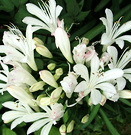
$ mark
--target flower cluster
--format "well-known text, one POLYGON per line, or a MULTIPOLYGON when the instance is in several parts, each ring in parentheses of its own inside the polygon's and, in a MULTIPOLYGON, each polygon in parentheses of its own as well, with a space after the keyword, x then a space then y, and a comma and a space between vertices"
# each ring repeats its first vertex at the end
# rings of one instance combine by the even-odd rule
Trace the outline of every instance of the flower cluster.
MULTIPOLYGON (((88 97, 88 101, 89 106, 101 104, 103 107, 107 100, 116 102, 121 98, 131 99, 131 91, 126 88, 126 83, 127 81, 131 82, 131 68, 127 66, 131 60, 131 49, 128 48, 123 51, 122 55, 118 54, 118 50, 116 44, 122 49, 124 48, 124 40, 131 42, 131 35, 118 36, 131 29, 131 20, 121 26, 120 25, 120 19, 113 24, 113 15, 110 9, 105 9, 106 17, 100 18, 106 28, 106 32, 102 34, 101 38, 99 43, 103 46, 102 54, 97 52, 93 44, 90 45, 88 39, 86 38, 79 39, 79 43, 71 51, 71 45, 69 36, 64 27, 64 20, 59 20, 59 16, 62 10, 61 6, 56 6, 55 0, 49 0, 47 4, 42 1, 42 6, 39 2, 39 7, 31 3, 26 4, 28 12, 37 17, 24 17, 23 22, 27 24, 26 35, 25 37, 20 30, 12 24, 8 26, 9 30, 4 32, 3 41, 4 45, 0 45, 0 53, 5 54, 0 57, 0 63, 2 68, 0 71, 0 92, 2 97, 7 90, 17 101, 8 101, 2 104, 5 107, 11 109, 2 115, 2 120, 6 123, 13 121, 11 125, 11 130, 24 121, 25 123, 34 122, 27 130, 27 134, 32 133, 42 128, 41 135, 48 135, 51 129, 52 125, 56 125, 58 121, 62 121, 61 118, 63 118, 66 111, 71 107, 77 105, 81 105, 85 97, 88 97), (33 38, 33 33, 40 29, 44 29, 50 32, 50 33, 55 39, 56 48, 62 53, 60 57, 64 56, 68 63, 61 60, 61 64, 65 64, 67 68, 69 65, 69 71, 63 69, 65 68, 57 65, 57 61, 46 65, 48 67, 41 70, 37 67, 37 60, 35 57, 35 53, 40 54, 44 62, 44 58, 53 60, 54 57, 52 52, 44 45, 43 41, 36 37, 33 38), (56 66, 60 67, 55 70, 56 66)), ((60 126, 60 133, 63 135, 72 131, 75 123, 73 119, 68 124, 67 131, 65 125, 60 126)), ((86 123, 89 116, 89 114, 82 118, 82 123, 86 123)))

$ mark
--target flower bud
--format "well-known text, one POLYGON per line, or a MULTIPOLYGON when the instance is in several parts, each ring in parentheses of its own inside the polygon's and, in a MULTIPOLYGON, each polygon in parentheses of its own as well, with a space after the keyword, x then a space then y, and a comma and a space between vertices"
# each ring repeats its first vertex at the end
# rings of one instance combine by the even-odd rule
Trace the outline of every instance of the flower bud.
POLYGON ((81 123, 85 123, 88 122, 89 116, 89 114, 86 115, 82 118, 81 123))
POLYGON ((30 92, 34 92, 39 90, 42 89, 43 91, 43 87, 45 84, 45 82, 41 81, 39 82, 38 82, 32 85, 29 90, 30 92))
POLYGON ((53 75, 47 70, 43 70, 39 72, 40 76, 41 79, 48 84, 53 87, 57 88, 58 86, 58 85, 53 75))
POLYGON ((44 97, 40 99, 40 103, 43 107, 44 106, 50 105, 50 98, 48 97, 44 97))
POLYGON ((52 58, 53 57, 51 53, 48 49, 48 48, 43 45, 36 45, 36 51, 41 55, 48 58, 52 58))
POLYGON ((46 97, 46 94, 42 94, 38 96, 36 100, 39 102, 40 102, 41 98, 46 97))
POLYGON ((56 81, 60 78, 60 75, 55 74, 54 77, 56 81))
POLYGON ((50 70, 51 70, 55 69, 56 65, 55 63, 51 63, 46 67, 50 70))
POLYGON ((82 39, 82 44, 84 44, 88 45, 89 41, 89 39, 84 37, 82 39))
POLYGON ((63 69, 61 68, 57 68, 59 69, 56 69, 55 73, 60 76, 63 74, 63 69))
POLYGON ((60 97, 62 90, 62 88, 60 87, 56 88, 51 94, 51 99, 56 99, 60 97))
POLYGON ((67 133, 69 133, 73 131, 75 121, 73 119, 69 124, 67 128, 67 133))
POLYGON ((33 40, 35 45, 44 45, 43 41, 36 37, 34 37, 33 40))
POLYGON ((66 128, 65 124, 64 124, 60 126, 59 131, 61 135, 66 135, 66 128))

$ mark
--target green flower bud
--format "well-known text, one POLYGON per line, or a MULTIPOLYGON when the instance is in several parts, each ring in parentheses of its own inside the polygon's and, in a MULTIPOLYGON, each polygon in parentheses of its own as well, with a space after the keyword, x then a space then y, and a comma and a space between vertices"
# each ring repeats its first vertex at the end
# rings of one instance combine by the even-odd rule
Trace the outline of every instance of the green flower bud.
POLYGON ((55 74, 54 77, 56 81, 60 78, 60 75, 55 74))
POLYGON ((50 70, 51 70, 55 69, 56 65, 55 63, 51 63, 46 67, 50 70))
POLYGON ((85 123, 88 122, 89 116, 89 114, 86 115, 82 118, 81 123, 85 123))
POLYGON ((40 102, 41 98, 46 97, 46 94, 42 94, 38 96, 36 100, 39 102, 40 102))
POLYGON ((67 133, 69 133, 73 131, 75 121, 73 119, 69 124, 67 128, 67 133))
POLYGON ((88 45, 89 43, 89 39, 84 37, 82 39, 82 43, 88 45))
POLYGON ((34 37, 33 40, 35 45, 44 45, 43 41, 36 37, 34 37))
POLYGON ((65 124, 64 124, 60 126, 59 131, 61 135, 66 135, 66 128, 65 124))
POLYGON ((44 106, 50 105, 50 97, 43 97, 42 99, 41 97, 40 103, 43 107, 44 106))
POLYGON ((63 74, 63 69, 61 68, 57 68, 59 69, 56 69, 55 73, 60 76, 63 74))

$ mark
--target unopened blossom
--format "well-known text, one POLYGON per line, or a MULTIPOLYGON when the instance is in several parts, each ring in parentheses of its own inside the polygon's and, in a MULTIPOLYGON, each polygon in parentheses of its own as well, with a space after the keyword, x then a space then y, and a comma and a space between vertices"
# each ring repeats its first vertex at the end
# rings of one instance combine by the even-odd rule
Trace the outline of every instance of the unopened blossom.
POLYGON ((23 118, 25 116, 28 114, 31 114, 35 112, 29 107, 31 106, 27 106, 29 105, 24 103, 19 102, 17 103, 12 101, 8 101, 2 104, 2 105, 7 108, 11 109, 12 110, 5 112, 2 116, 2 121, 3 119, 4 123, 7 123, 12 122, 11 126, 11 130, 24 121, 23 118))
POLYGON ((89 75, 88 70, 86 66, 81 64, 76 64, 74 67, 74 71, 84 79, 84 80, 79 83, 76 87, 74 91, 75 92, 81 93, 83 96, 83 97, 87 95, 91 92, 91 102, 95 105, 101 102, 102 97, 101 96, 101 92, 99 90, 110 92, 115 94, 116 92, 116 90, 114 86, 109 82, 108 81, 121 77, 123 75, 123 71, 120 69, 114 69, 106 71, 101 73, 99 70, 99 66, 100 62, 99 58, 96 55, 91 61, 91 71, 89 75))
POLYGON ((64 79, 60 82, 62 87, 65 92, 67 97, 70 98, 71 98, 71 96, 74 91, 77 84, 78 84, 77 79, 77 75, 73 72, 69 72, 68 76, 64 77, 64 79))
POLYGON ((115 41, 121 49, 124 47, 124 40, 129 41, 127 42, 131 42, 131 37, 130 35, 118 36, 125 32, 131 30, 131 21, 129 21, 125 23, 121 26, 120 25, 120 20, 121 18, 113 24, 113 14, 111 10, 107 8, 105 11, 106 15, 106 19, 105 17, 101 17, 100 20, 102 21, 106 28, 106 32, 102 34, 101 40, 101 44, 107 47, 108 46, 114 43, 115 41))
POLYGON ((59 131, 61 135, 66 135, 66 125, 64 124, 60 126, 59 131))
POLYGON ((1 45, 0 48, 0 53, 5 53, 6 55, 4 59, 5 62, 7 63, 11 61, 15 61, 23 63, 27 63, 33 70, 37 70, 37 69, 34 59, 34 51, 35 47, 34 43, 32 39, 32 33, 33 33, 31 25, 28 25, 26 31, 26 37, 23 36, 22 32, 13 25, 10 27, 8 26, 10 31, 8 31, 4 32, 3 41, 4 45, 1 45))
POLYGON ((78 44, 75 48, 74 46, 73 53, 73 58, 75 62, 75 63, 79 63, 84 64, 84 63, 86 59, 86 54, 87 56, 86 51, 87 49, 86 44, 78 44))
POLYGON ((42 0, 41 0, 42 4, 42 6, 38 1, 39 7, 31 3, 26 4, 26 5, 28 12, 32 14, 33 15, 34 15, 40 19, 37 19, 33 17, 25 17, 23 20, 24 23, 33 25, 33 30, 35 31, 39 29, 45 29, 51 32, 52 33, 56 30, 57 26, 57 19, 60 14, 62 10, 62 7, 58 5, 57 7, 56 4, 55 0, 49 0, 48 3, 47 3, 42 0))
POLYGON ((7 90, 13 97, 17 99, 22 103, 30 105, 34 110, 38 111, 39 110, 37 105, 34 101, 34 99, 32 95, 29 91, 26 91, 26 89, 21 87, 15 86, 11 85, 13 86, 9 86, 8 85, 7 90))
POLYGON ((118 68, 122 69, 124 73, 123 76, 123 77, 127 79, 131 82, 131 68, 125 68, 127 64, 131 61, 131 49, 125 52, 125 50, 123 53, 118 60, 118 52, 116 48, 112 46, 109 46, 107 49, 107 51, 112 58, 111 63, 108 64, 109 68, 111 69, 118 68))
POLYGON ((58 86, 58 85, 53 75, 47 70, 43 70, 39 72, 40 76, 41 79, 46 83, 53 87, 57 88, 58 86))
POLYGON ((27 122, 31 122, 36 121, 28 128, 27 133, 28 134, 32 133, 40 129, 41 127, 42 129, 40 135, 48 135, 50 131, 53 124, 55 124, 53 125, 57 124, 57 120, 58 122, 62 116, 63 118, 64 112, 63 106, 62 104, 54 103, 56 104, 49 106, 52 108, 50 108, 47 106, 39 106, 46 112, 40 112, 32 114, 30 114, 25 117, 24 116, 24 121, 27 122))

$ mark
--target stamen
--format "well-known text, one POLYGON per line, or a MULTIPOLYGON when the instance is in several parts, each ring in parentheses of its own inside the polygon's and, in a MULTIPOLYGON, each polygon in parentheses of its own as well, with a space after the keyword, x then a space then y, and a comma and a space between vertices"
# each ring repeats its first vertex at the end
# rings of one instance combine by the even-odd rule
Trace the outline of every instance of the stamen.
POLYGON ((100 44, 100 41, 96 41, 92 43, 91 46, 94 46, 98 44, 99 42, 100 44))
POLYGON ((77 36, 76 35, 75 40, 79 40, 79 45, 81 43, 81 39, 77 36))

